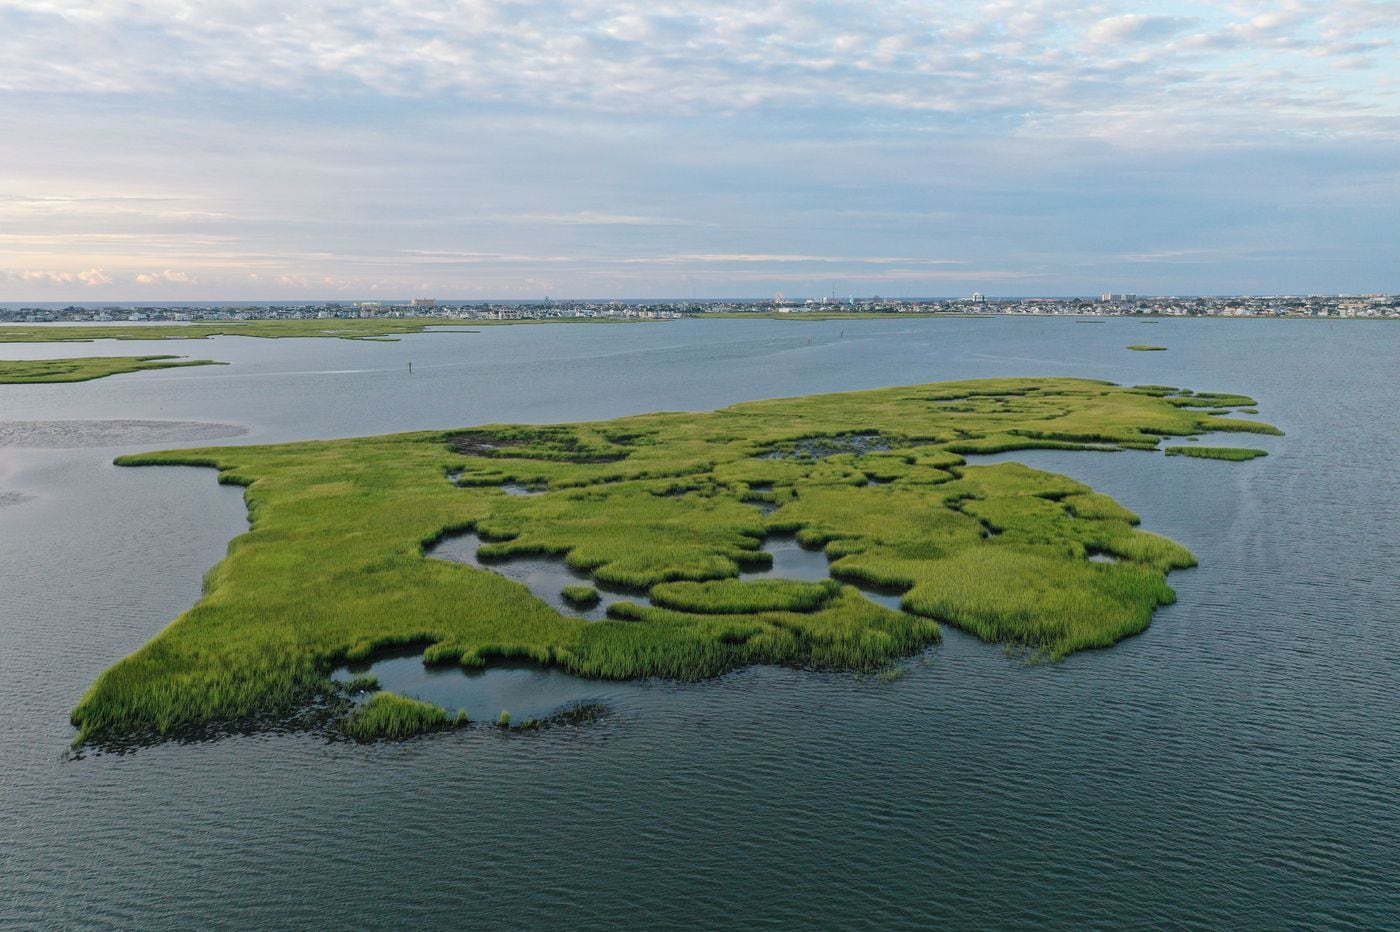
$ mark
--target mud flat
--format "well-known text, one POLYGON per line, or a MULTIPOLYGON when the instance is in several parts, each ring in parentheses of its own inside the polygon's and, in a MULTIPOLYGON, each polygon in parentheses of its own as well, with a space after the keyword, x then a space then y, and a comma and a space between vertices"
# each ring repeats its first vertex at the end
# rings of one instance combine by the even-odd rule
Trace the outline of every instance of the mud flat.
POLYGON ((96 448, 229 439, 247 434, 247 428, 239 425, 212 422, 116 419, 112 420, 42 420, 38 421, 0 420, 0 447, 37 448, 96 448))

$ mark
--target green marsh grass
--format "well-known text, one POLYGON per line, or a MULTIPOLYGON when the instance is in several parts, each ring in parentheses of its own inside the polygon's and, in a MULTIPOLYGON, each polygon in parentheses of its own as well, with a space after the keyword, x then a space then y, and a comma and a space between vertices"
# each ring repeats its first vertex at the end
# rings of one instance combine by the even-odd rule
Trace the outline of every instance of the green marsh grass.
POLYGON ((1198 447, 1168 446, 1164 451, 1168 456, 1179 455, 1201 458, 1231 461, 1244 461, 1266 456, 1268 451, 1252 448, 1198 447))
POLYGON ((380 682, 376 676, 368 674, 363 674, 354 677, 345 683, 346 690, 351 693, 372 692, 379 690, 381 686, 380 682))
MULTIPOLYGON (((1052 657, 1110 644, 1147 626, 1155 608, 1174 599, 1165 574, 1195 561, 1183 547, 1137 528, 1137 515, 1074 480, 1016 464, 968 465, 965 453, 1046 447, 1086 450, 1157 449, 1162 437, 1186 437, 1221 429, 1275 430, 1172 403, 1185 391, 1155 392, 1078 379, 1000 379, 750 402, 707 413, 658 414, 544 428, 500 425, 342 440, 181 450, 121 457, 120 465, 200 465, 219 469, 219 481, 244 486, 251 525, 208 576, 204 597, 150 642, 99 676, 72 714, 79 741, 101 742, 291 712, 335 690, 328 677, 337 666, 396 648, 423 647, 425 662, 478 667, 514 657, 596 678, 668 677, 693 681, 757 662, 870 672, 939 641, 941 622, 1052 657), (448 533, 469 530, 482 536, 481 557, 555 553, 599 583, 648 591, 656 603, 616 602, 602 622, 562 615, 519 583, 487 569, 427 558, 423 550, 448 533), (772 564, 761 540, 774 532, 794 532, 805 546, 825 547, 835 579, 903 590, 902 612, 876 605, 850 584, 739 580, 740 571, 772 564), (878 435, 880 450, 833 443, 831 456, 765 459, 763 453, 817 439, 878 435), (530 497, 502 494, 507 480, 550 491, 530 497), (754 508, 755 495, 775 510, 754 508), (1088 560, 1101 552, 1117 563, 1088 560)), ((360 734, 394 731, 399 716, 428 715, 376 696, 354 713, 360 734)))
POLYGON ((561 595, 564 601, 579 607, 587 607, 596 604, 600 599, 600 595, 596 587, 579 585, 565 587, 562 591, 561 595))
POLYGON ((1129 350, 1143 352, 1167 351, 1167 347, 1158 345, 1140 344, 1135 344, 1125 347, 1129 350))
POLYGON ((750 581, 723 579, 703 582, 676 582, 656 584, 649 592, 654 605, 681 611, 715 615, 748 615, 772 611, 809 612, 821 608, 840 592, 842 586, 834 580, 807 582, 777 579, 750 581))
POLYGON ((171 355, 153 355, 149 356, 70 358, 38 360, 0 360, 0 384, 77 382, 93 380, 119 374, 146 370, 211 365, 227 365, 213 360, 190 360, 171 355))
POLYGON ((341 727, 346 735, 360 741, 370 741, 382 739, 399 739, 426 732, 442 730, 467 724, 465 715, 454 716, 439 706, 387 692, 378 692, 346 717, 341 727))

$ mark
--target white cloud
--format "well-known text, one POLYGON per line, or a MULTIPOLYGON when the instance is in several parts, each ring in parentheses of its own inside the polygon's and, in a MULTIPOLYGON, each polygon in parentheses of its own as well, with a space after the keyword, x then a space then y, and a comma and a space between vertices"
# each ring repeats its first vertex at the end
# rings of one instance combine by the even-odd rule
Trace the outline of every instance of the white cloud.
POLYGON ((1393 55, 1400 28, 1391 0, 1239 0, 1199 16, 1149 12, 1122 0, 921 0, 751 3, 738 0, 676 0, 631 4, 608 0, 532 0, 506 5, 486 0, 437 0, 349 5, 333 0, 275 4, 262 0, 169 0, 86 2, 63 0, 0 0, 0 87, 14 90, 172 95, 213 90, 336 95, 367 93, 408 98, 448 96, 464 103, 651 115, 724 114, 759 108, 905 113, 915 118, 988 117, 1042 130, 1063 120, 1073 125, 1082 112, 1141 112, 1193 132, 1212 124, 1249 132, 1258 125, 1259 99, 1289 100, 1288 124, 1304 131, 1393 131, 1400 109, 1395 87, 1337 86, 1327 69, 1331 58, 1351 69, 1382 65, 1393 55), (1303 51, 1320 59, 1280 87, 1258 80, 1258 66, 1283 51, 1303 51), (1177 76, 1168 94, 1155 79, 1165 70, 1177 76))
POLYGON ((1108 45, 1130 42, 1147 42, 1161 39, 1180 33, 1193 25, 1193 20, 1181 17, 1153 16, 1131 13, 1106 18, 1093 25, 1088 34, 1091 41, 1108 45))
POLYGON ((135 276, 135 281, 139 284, 147 285, 158 284, 198 284, 198 278, 179 270, 167 269, 163 271, 148 273, 140 273, 135 276))
POLYGON ((184 297, 382 294, 488 295, 689 293, 692 276, 722 293, 762 293, 770 282, 830 281, 979 282, 1073 268, 1096 291, 1104 269, 1132 264, 1131 275, 1187 266, 1200 243, 1279 242, 1368 257, 1380 279, 1394 280, 1392 219, 1400 204, 1400 97, 1395 0, 905 0, 754 3, 750 0, 390 0, 366 5, 335 0, 0 0, 0 121, 21 144, 0 147, 0 294, 23 301, 30 293, 146 297, 163 290, 184 297))
POLYGON ((79 285, 95 287, 109 285, 115 280, 102 268, 89 268, 81 271, 57 270, 50 269, 0 270, 0 277, 32 286, 64 286, 79 285))

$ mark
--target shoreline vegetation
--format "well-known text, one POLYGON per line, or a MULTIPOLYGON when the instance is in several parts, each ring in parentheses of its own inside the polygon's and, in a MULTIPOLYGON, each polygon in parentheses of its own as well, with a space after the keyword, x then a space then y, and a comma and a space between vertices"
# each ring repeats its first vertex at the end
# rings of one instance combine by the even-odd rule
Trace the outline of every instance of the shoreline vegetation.
MULTIPOLYGON (((77 746, 152 742, 233 722, 264 721, 342 694, 330 673, 402 649, 422 650, 425 663, 478 668, 506 660, 525 660, 587 677, 705 679, 749 664, 772 663, 817 670, 878 671, 940 640, 940 623, 1049 659, 1110 645, 1147 627, 1156 608, 1175 600, 1165 574, 1196 563, 1185 547, 1139 529, 1137 515, 1078 481, 1013 463, 970 465, 967 456, 1020 449, 1157 450, 1162 439, 1225 430, 1279 434, 1271 425, 1207 413, 1256 403, 1244 396, 1063 378, 977 380, 749 402, 705 413, 659 413, 599 422, 542 426, 502 425, 329 441, 176 450, 119 457, 119 466, 192 465, 218 469, 220 482, 243 486, 252 529, 231 541, 227 557, 207 574, 203 598, 144 646, 100 675, 72 713, 77 746), (645 591, 653 603, 617 602, 599 622, 562 614, 501 573, 424 555, 449 533, 479 534, 481 559, 553 553, 598 584, 645 591), (741 569, 771 565, 764 537, 794 533, 804 546, 825 548, 832 578, 824 583, 739 579, 741 569), (852 583, 903 591, 899 611, 871 601, 852 583), (512 496, 506 486, 541 491, 512 496)), ((367 740, 456 726, 449 712, 400 696, 378 693, 339 722, 339 732, 367 740)))
POLYGON ((151 356, 71 358, 35 360, 0 360, 0 384, 70 383, 93 380, 115 375, 140 371, 210 365, 227 365, 227 363, 204 359, 193 360, 173 355, 153 355, 151 356))

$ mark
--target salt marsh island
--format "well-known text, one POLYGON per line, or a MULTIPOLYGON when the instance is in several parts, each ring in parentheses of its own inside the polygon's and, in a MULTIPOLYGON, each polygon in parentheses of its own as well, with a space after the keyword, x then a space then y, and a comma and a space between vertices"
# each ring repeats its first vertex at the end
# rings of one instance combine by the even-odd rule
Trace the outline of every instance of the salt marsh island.
POLYGON ((1106 647, 1147 627, 1156 608, 1175 600, 1166 574, 1196 562, 1183 546, 1138 528, 1136 514, 1071 478, 1009 462, 976 465, 977 455, 1019 450, 1158 451, 1160 440, 1221 431, 1279 433, 1269 424, 1219 414, 1256 403, 1246 396, 1065 378, 974 380, 749 402, 706 413, 657 413, 592 423, 488 426, 340 440, 177 450, 119 457, 124 466, 186 465, 216 468, 221 482, 243 486, 251 525, 207 576, 203 599, 143 647, 99 676, 72 714, 79 745, 154 740, 226 724, 266 722, 317 705, 330 710, 329 730, 363 739, 460 726, 463 718, 362 685, 372 701, 351 702, 332 671, 394 650, 420 652, 425 663, 473 668, 522 660, 585 677, 703 679, 758 662, 821 670, 875 670, 940 640, 940 623, 1053 660, 1082 649, 1106 647), (827 567, 824 579, 770 576, 784 534, 827 567), (554 576, 547 593, 502 571, 511 560, 559 560, 572 576, 554 576), (448 551, 465 536, 472 542, 460 560, 448 551))

